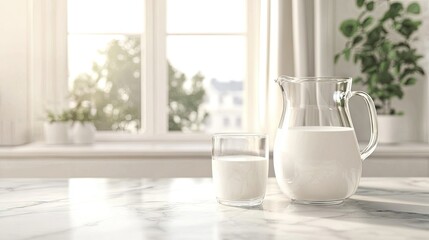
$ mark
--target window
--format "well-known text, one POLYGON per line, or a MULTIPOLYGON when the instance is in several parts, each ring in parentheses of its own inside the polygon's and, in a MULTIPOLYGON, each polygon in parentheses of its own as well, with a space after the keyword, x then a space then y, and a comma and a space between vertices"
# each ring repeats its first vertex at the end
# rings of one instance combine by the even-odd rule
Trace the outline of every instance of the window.
MULTIPOLYGON (((244 117, 246 102, 244 98, 249 66, 248 56, 249 30, 247 25, 250 0, 90 0, 67 0, 69 90, 71 95, 95 108, 97 113, 95 123, 98 131, 137 133, 141 136, 171 136, 184 135, 195 136, 206 133, 229 130, 232 126, 228 117, 235 119, 244 117)), ((241 120, 234 123, 233 131, 243 130, 241 120)))

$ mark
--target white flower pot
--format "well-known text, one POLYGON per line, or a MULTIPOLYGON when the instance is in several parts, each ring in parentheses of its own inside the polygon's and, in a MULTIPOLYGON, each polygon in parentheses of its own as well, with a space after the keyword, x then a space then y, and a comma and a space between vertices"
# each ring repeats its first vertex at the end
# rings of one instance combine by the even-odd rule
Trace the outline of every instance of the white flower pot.
POLYGON ((85 123, 78 122, 74 122, 72 131, 73 137, 73 143, 78 144, 91 144, 94 142, 95 138, 96 129, 93 123, 91 122, 83 122, 85 123))
POLYGON ((46 144, 52 145, 56 145, 69 144, 70 142, 69 133, 69 129, 70 123, 68 122, 55 122, 49 123, 51 122, 45 122, 44 125, 44 130, 45 140, 46 144))
POLYGON ((404 131, 404 118, 403 116, 393 115, 378 115, 378 125, 379 135, 378 142, 387 144, 398 143, 402 141, 403 141, 405 132, 404 131))

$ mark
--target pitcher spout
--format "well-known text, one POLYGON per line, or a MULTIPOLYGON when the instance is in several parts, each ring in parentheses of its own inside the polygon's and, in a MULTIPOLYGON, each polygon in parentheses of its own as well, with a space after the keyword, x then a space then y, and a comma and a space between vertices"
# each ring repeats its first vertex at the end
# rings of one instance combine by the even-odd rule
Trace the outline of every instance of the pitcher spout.
POLYGON ((289 80, 289 81, 294 79, 294 77, 292 77, 283 75, 281 76, 280 76, 276 79, 274 80, 277 84, 281 86, 283 83, 289 80))

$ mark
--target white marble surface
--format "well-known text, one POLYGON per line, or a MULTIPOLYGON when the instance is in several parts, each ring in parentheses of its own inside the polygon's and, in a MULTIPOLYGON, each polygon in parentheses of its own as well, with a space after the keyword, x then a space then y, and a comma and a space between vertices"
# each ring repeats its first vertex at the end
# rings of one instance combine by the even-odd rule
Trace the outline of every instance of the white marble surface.
POLYGON ((274 179, 270 179, 266 198, 263 205, 255 208, 239 208, 223 206, 216 203, 213 195, 211 179, 161 179, 157 180, 143 179, 0 179, 0 240, 29 239, 65 239, 69 240, 82 239, 122 239, 126 240, 141 239, 429 239, 429 178, 363 178, 356 194, 342 205, 332 206, 310 206, 291 204, 279 191, 274 179))

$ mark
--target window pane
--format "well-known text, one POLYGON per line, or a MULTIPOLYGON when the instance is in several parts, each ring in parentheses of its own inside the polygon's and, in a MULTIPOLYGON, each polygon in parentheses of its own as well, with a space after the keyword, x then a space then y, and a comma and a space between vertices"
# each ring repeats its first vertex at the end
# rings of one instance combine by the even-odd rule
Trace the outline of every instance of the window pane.
POLYGON ((167 33, 193 33, 210 32, 233 33, 244 33, 246 30, 246 0, 167 0, 167 33))
POLYGON ((78 99, 92 102, 92 106, 96 109, 95 125, 98 130, 121 130, 133 132, 137 131, 141 125, 141 77, 140 35, 69 35, 68 42, 69 81, 70 93, 78 99))
POLYGON ((246 44, 244 36, 167 36, 167 56, 169 63, 169 130, 186 132, 195 131, 211 132, 220 131, 238 131, 242 129, 241 121, 239 122, 234 120, 242 117, 243 111, 243 82, 245 74, 245 52, 246 44))
POLYGON ((141 33, 143 30, 143 24, 144 0, 68 0, 68 31, 72 33, 141 33))
MULTIPOLYGON (((69 34, 68 39, 68 63, 69 77, 74 80, 79 74, 85 73, 91 70, 94 63, 97 62, 101 64, 106 61, 106 56, 101 53, 107 50, 110 42, 119 40, 125 37, 121 35, 93 35, 89 34, 83 35, 77 35, 69 34)), ((73 81, 70 81, 69 84, 73 84, 73 81)))
POLYGON ((90 108, 96 112, 95 125, 98 130, 121 130, 133 132, 137 131, 141 125, 141 53, 140 36, 143 32, 144 6, 144 0, 67 0, 68 30, 69 35, 68 41, 69 86, 71 99, 74 105, 90 108))

